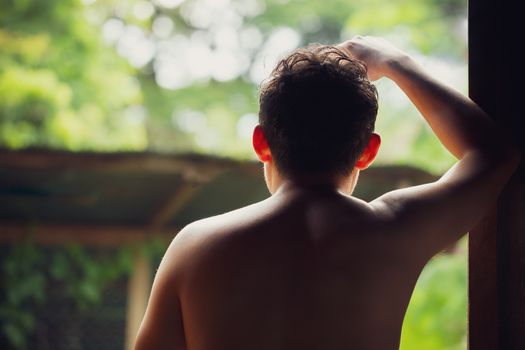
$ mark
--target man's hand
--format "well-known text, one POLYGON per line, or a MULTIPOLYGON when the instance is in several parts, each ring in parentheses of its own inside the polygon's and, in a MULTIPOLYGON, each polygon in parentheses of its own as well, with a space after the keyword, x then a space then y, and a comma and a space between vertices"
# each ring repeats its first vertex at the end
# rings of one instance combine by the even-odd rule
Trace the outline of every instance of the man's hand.
POLYGON ((388 77, 389 73, 390 65, 407 57, 407 54, 397 48, 387 41, 381 38, 365 36, 367 37, 357 36, 336 46, 342 48, 353 57, 364 62, 367 67, 369 79, 373 81, 377 80, 384 76, 388 77))

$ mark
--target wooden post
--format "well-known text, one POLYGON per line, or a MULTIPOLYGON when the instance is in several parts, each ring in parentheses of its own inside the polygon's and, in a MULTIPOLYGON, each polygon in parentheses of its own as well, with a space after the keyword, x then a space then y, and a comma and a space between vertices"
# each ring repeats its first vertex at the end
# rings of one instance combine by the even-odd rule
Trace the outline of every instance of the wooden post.
MULTIPOLYGON (((507 186, 494 209, 469 235, 469 350, 525 350, 525 215, 525 178, 522 166, 507 186)), ((501 125, 512 132, 523 153, 525 141, 521 120, 525 120, 524 105, 524 56, 519 52, 523 49, 524 35, 523 24, 525 20, 520 9, 521 2, 508 0, 469 0, 469 78, 470 96, 501 125)))
POLYGON ((126 326, 126 336, 125 349, 129 350, 133 348, 135 339, 147 306, 151 283, 151 268, 149 260, 143 254, 137 253, 134 259, 133 270, 128 286, 128 300, 126 326))

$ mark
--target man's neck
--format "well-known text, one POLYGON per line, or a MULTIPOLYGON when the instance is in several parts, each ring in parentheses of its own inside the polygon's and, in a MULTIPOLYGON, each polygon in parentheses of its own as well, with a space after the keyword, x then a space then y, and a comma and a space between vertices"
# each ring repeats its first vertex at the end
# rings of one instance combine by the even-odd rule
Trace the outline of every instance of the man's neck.
POLYGON ((277 189, 274 193, 274 195, 278 194, 293 193, 314 193, 325 194, 334 193, 332 194, 341 193, 347 195, 351 195, 357 181, 357 172, 354 172, 350 175, 345 177, 339 176, 305 176, 282 179, 277 189))

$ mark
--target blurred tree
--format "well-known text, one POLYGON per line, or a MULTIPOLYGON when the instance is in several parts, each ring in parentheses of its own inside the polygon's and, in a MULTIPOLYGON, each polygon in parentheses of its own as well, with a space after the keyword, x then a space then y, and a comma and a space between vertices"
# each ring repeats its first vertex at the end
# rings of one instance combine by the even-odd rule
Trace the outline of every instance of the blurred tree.
POLYGON ((466 240, 463 240, 460 246, 461 250, 450 255, 443 255, 435 257, 424 269, 416 285, 404 321, 400 350, 417 350, 421 349, 430 350, 457 350, 466 349, 467 303, 467 254, 465 254, 466 240))
POLYGON ((77 1, 52 0, 43 2, 16 0, 8 0, 0 2, 0 45, 2 49, 0 56, 0 142, 7 147, 14 148, 37 146, 73 149, 93 149, 106 150, 110 149, 145 148, 147 142, 143 127, 126 115, 127 108, 141 102, 141 92, 132 68, 110 48, 103 46, 100 37, 100 31, 86 20, 82 4, 77 1))
MULTIPOLYGON (((333 43, 349 38, 356 33, 382 35, 417 54, 427 54, 431 66, 444 60, 458 67, 463 67, 466 50, 465 31, 465 2, 456 0, 438 1, 379 0, 363 1, 332 0, 328 2, 273 0, 142 0, 116 1, 74 0, 37 2, 21 0, 5 0, 0 5, 0 44, 3 48, 0 58, 0 143, 12 148, 32 146, 103 150, 148 149, 170 152, 194 151, 249 158, 252 153, 248 142, 251 130, 257 119, 257 85, 269 72, 278 57, 297 47, 312 42, 333 43)), ((414 110, 398 95, 383 100, 377 127, 384 137, 386 149, 379 161, 419 164, 430 170, 442 171, 452 160, 428 132, 414 110), (431 149, 435 162, 428 162, 425 152, 431 149)), ((466 71, 448 71, 456 86, 464 89, 466 71)), ((379 86, 386 86, 380 95, 392 95, 387 83, 379 86)))
MULTIPOLYGON (((133 256, 139 254, 147 257, 153 261, 159 262, 167 247, 166 242, 156 238, 138 245, 132 244, 123 245, 116 249, 104 247, 98 248, 69 245, 58 247, 47 247, 38 244, 29 239, 10 246, 0 246, 0 286, 9 288, 0 288, 0 349, 17 349, 51 348, 70 349, 72 338, 86 339, 89 335, 89 330, 83 329, 89 313, 100 309, 104 292, 119 280, 128 278, 133 266, 133 256), (49 311, 56 313, 56 319, 72 323, 66 325, 44 324, 49 311), (60 310, 55 309, 57 295, 59 298, 60 310)), ((81 344, 80 348, 96 348, 95 343, 81 344)), ((100 327, 109 326, 103 323, 100 327)))

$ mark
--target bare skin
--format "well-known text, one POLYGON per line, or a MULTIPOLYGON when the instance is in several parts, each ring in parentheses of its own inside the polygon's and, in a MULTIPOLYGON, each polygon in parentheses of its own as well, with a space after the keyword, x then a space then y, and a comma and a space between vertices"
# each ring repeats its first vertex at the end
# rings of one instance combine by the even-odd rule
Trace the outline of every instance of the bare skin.
POLYGON ((459 160, 438 182, 390 192, 369 203, 351 197, 359 173, 373 161, 380 144, 380 136, 374 135, 348 179, 329 176, 294 178, 282 178, 277 170, 261 129, 255 128, 253 142, 255 151, 264 164, 266 180, 272 196, 261 202, 221 215, 194 222, 180 232, 169 247, 157 272, 147 310, 137 338, 135 349, 187 349, 191 350, 254 349, 398 349, 403 318, 414 286, 421 270, 431 257, 464 235, 483 215, 493 203, 519 162, 519 155, 489 118, 472 101, 429 76, 406 54, 381 39, 357 37, 339 45, 352 55, 365 62, 372 80, 386 77, 393 80, 411 99, 444 145, 459 160))

